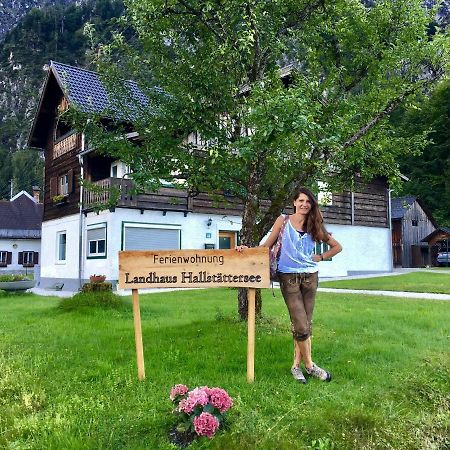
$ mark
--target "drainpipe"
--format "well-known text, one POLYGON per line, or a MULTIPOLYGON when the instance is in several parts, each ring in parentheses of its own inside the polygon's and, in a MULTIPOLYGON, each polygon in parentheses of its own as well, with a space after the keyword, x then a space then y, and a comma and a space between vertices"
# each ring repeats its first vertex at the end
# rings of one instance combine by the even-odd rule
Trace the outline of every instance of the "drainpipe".
POLYGON ((85 135, 86 134, 82 133, 81 140, 81 151, 78 157, 79 162, 80 166, 80 188, 79 211, 79 247, 78 258, 79 256, 78 279, 79 289, 81 290, 82 286, 83 264, 84 259, 83 256, 83 201, 83 197, 84 189, 82 183, 84 176, 84 169, 83 162, 85 146, 85 135))

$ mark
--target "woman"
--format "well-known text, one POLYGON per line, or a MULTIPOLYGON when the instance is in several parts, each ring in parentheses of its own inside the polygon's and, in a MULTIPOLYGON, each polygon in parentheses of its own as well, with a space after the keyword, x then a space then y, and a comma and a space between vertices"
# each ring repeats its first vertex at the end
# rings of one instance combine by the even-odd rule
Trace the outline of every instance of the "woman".
MULTIPOLYGON (((306 383, 306 379, 301 369, 302 360, 307 374, 325 381, 331 381, 331 374, 314 363, 311 356, 311 329, 312 319, 318 282, 318 266, 321 261, 332 257, 342 250, 342 246, 326 231, 316 198, 306 187, 298 187, 293 195, 294 215, 278 217, 267 240, 261 245, 265 247, 271 247, 276 241, 283 225, 285 224, 282 237, 282 246, 279 255, 278 270, 281 290, 290 315, 294 344, 294 358, 291 372, 294 378, 300 382, 306 383), (326 242, 330 248, 322 254, 318 255, 314 254, 315 242, 326 242)), ((248 247, 242 245, 235 248, 240 251, 248 247)))

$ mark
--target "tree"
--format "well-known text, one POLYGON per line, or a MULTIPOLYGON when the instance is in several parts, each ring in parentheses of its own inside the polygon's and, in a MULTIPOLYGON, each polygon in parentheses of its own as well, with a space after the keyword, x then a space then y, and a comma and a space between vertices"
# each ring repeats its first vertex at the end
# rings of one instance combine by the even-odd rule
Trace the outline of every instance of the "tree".
POLYGON ((400 170, 409 178, 408 182, 402 184, 398 193, 402 195, 410 194, 420 197, 433 214, 440 226, 450 226, 450 82, 446 80, 440 84, 430 97, 426 97, 419 105, 420 107, 403 116, 398 126, 405 128, 406 132, 411 133, 412 129, 426 130, 431 129, 429 142, 421 154, 408 156, 401 161, 400 170))
MULTIPOLYGON (((448 63, 449 36, 438 28, 433 35, 426 34, 434 13, 423 8, 420 0, 378 1, 370 7, 357 0, 268 0, 263 2, 254 0, 127 0, 123 30, 135 30, 129 41, 119 29, 112 40, 97 52, 97 67, 114 95, 109 117, 118 116, 113 111, 122 111, 115 127, 120 134, 125 130, 120 125, 125 116, 131 119, 142 140, 139 146, 103 133, 104 121, 99 118, 83 122, 95 147, 119 157, 134 169, 133 179, 141 186, 157 187, 159 178, 178 181, 194 195, 200 191, 230 194, 241 199, 244 205, 241 237, 243 244, 257 245, 285 206, 295 185, 315 186, 319 180, 334 188, 350 188, 356 172, 368 179, 375 175, 384 175, 393 181, 398 173, 396 159, 410 148, 422 148, 426 141, 424 132, 406 136, 397 133, 387 119, 400 105, 413 102, 416 94, 431 87, 444 73, 448 63), (120 80, 132 78, 148 99, 148 103, 132 102, 120 80), (194 130, 202 139, 202 149, 187 142, 185 137, 194 130)), ((246 316, 245 293, 239 292, 239 311, 242 318, 246 316)))
POLYGON ((22 190, 25 190, 31 194, 33 186, 43 187, 44 161, 41 152, 34 150, 20 150, 13 153, 12 158, 14 189, 16 193, 22 190))

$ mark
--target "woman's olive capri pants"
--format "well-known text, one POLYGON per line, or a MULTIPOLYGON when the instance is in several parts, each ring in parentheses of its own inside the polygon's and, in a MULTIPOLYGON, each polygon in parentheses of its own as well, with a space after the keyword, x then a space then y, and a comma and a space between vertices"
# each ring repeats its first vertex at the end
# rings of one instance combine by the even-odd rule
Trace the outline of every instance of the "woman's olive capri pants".
POLYGON ((318 282, 318 272, 313 273, 299 273, 289 274, 279 273, 280 285, 281 291, 288 309, 292 326, 292 331, 294 339, 298 341, 304 341, 311 335, 312 325, 312 319, 318 282))

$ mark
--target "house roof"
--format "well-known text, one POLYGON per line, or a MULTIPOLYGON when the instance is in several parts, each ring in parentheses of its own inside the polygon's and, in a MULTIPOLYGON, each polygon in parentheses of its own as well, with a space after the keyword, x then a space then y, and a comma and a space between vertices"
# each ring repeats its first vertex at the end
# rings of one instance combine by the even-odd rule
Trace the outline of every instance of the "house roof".
POLYGON ((403 218, 405 213, 414 202, 416 201, 417 197, 415 196, 402 196, 404 197, 392 198, 391 201, 391 219, 398 219, 403 218))
MULTIPOLYGON (((106 119, 113 119, 125 122, 131 122, 139 116, 141 111, 147 110, 149 106, 149 99, 138 86, 136 82, 129 80, 123 81, 123 88, 121 92, 114 91, 114 95, 109 94, 105 83, 96 72, 53 61, 51 61, 49 67, 48 74, 43 87, 38 107, 33 122, 28 141, 30 147, 44 148, 46 141, 44 130, 48 130, 52 120, 56 116, 58 100, 61 96, 65 96, 70 105, 80 112, 100 115, 106 119)), ((156 87, 155 92, 159 93, 163 91, 156 87)))
POLYGON ((439 227, 420 241, 425 242, 427 242, 434 241, 436 237, 437 237, 436 241, 447 240, 445 239, 450 239, 450 228, 448 227, 439 227))
MULTIPOLYGON (((52 61, 50 62, 50 68, 53 72, 60 86, 70 103, 82 112, 93 113, 104 113, 105 111, 117 117, 114 118, 124 119, 122 111, 118 109, 117 105, 114 101, 118 95, 116 92, 113 100, 109 94, 104 83, 96 72, 91 71, 52 61)), ((127 99, 124 106, 129 108, 134 111, 137 105, 144 106, 148 106, 148 99, 138 87, 134 81, 129 80, 124 82, 124 90, 126 91, 127 99)))
POLYGON ((431 213, 420 198, 411 195, 391 199, 391 219, 403 219, 406 212, 415 202, 417 202, 429 219, 435 228, 439 228, 437 224, 431 213))
POLYGON ((41 231, 43 211, 43 204, 37 202, 26 192, 22 191, 10 200, 0 200, 0 238, 7 239, 41 239, 41 231))

